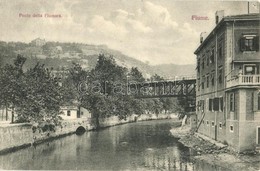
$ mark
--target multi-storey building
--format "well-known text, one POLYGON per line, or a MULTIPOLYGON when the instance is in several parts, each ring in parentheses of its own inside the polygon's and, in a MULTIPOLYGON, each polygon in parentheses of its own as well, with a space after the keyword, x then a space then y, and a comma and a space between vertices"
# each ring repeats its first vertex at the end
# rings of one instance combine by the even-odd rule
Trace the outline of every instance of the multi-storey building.
POLYGON ((198 132, 218 141, 226 143, 234 149, 239 152, 250 150, 255 150, 260 144, 260 59, 259 46, 260 24, 260 14, 247 14, 245 15, 227 16, 222 18, 215 27, 204 40, 202 40, 200 45, 195 52, 197 56, 197 82, 196 99, 197 109, 196 107, 198 132))

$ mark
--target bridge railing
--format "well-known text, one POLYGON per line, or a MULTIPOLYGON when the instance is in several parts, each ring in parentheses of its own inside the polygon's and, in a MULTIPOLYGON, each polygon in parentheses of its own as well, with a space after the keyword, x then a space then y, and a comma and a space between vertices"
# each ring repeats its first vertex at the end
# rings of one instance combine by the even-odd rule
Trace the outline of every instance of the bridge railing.
POLYGON ((177 81, 188 80, 192 80, 196 79, 196 75, 180 75, 182 76, 169 77, 171 78, 164 79, 160 81, 157 81, 153 80, 142 82, 144 83, 159 82, 170 82, 177 81))

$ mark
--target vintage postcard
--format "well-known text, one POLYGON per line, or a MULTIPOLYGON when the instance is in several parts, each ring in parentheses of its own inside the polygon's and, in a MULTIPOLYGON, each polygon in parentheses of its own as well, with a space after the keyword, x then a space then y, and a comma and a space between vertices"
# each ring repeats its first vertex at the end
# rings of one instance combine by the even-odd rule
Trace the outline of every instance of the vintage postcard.
POLYGON ((48 0, 0 0, 0 170, 141 170, 206 171, 260 171, 260 57, 259 46, 260 24, 260 1, 151 0, 48 0))

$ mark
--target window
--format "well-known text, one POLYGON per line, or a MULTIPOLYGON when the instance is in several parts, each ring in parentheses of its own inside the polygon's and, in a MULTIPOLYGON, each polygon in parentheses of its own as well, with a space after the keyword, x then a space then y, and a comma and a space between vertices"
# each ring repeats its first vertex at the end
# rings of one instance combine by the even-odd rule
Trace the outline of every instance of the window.
POLYGON ((256 136, 257 134, 256 138, 258 146, 260 143, 260 127, 258 125, 257 127, 257 131, 256 131, 257 133, 256 136))
POLYGON ((204 57, 202 60, 202 69, 204 69, 204 57))
POLYGON ((197 88, 199 92, 200 90, 200 79, 198 77, 198 82, 197 85, 198 85, 197 88))
POLYGON ((260 91, 257 96, 258 102, 258 109, 260 112, 260 91))
POLYGON ((213 87, 215 83, 215 79, 214 75, 215 75, 213 71, 211 74, 211 84, 213 87))
POLYGON ((209 65, 209 57, 206 57, 206 61, 208 67, 209 65))
POLYGON ((219 122, 219 128, 222 129, 222 122, 219 122))
POLYGON ((209 99, 209 111, 213 111, 212 110, 213 99, 209 99))
POLYGON ((197 67, 197 71, 200 72, 200 59, 198 59, 197 67))
POLYGON ((201 86, 203 90, 204 88, 204 86, 205 76, 203 76, 202 79, 201 86))
POLYGON ((214 47, 211 51, 210 58, 210 63, 214 63, 215 62, 214 55, 214 47))
POLYGON ((206 85, 208 89, 209 86, 209 75, 207 75, 206 78, 206 85))
POLYGON ((230 111, 235 111, 235 95, 236 94, 232 93, 230 95, 230 111))
POLYGON ((224 82, 222 81, 223 73, 223 69, 221 67, 219 70, 218 82, 220 83, 224 82))
POLYGON ((208 126, 209 125, 209 121, 206 121, 206 125, 208 126))
POLYGON ((223 57, 223 48, 220 46, 218 50, 218 57, 221 58, 223 57))
POLYGON ((210 99, 209 98, 208 110, 211 111, 223 111, 223 97, 216 97, 218 98, 210 99))
POLYGON ((215 125, 214 121, 211 122, 213 128, 215 125))
POLYGON ((214 98, 213 103, 213 110, 215 111, 219 111, 219 98, 214 98))
POLYGON ((71 116, 71 111, 69 109, 67 112, 67 116, 71 116))
POLYGON ((255 65, 244 65, 244 74, 247 75, 253 75, 258 74, 258 67, 255 65))
POLYGON ((197 101, 197 111, 200 111, 200 101, 197 101))
POLYGON ((232 124, 230 127, 230 132, 234 132, 234 128, 232 124))
POLYGON ((204 110, 204 100, 201 100, 200 103, 201 109, 203 113, 204 110))
POLYGON ((258 51, 259 49, 259 37, 255 35, 244 35, 240 40, 240 49, 242 52, 247 51, 258 51))
POLYGON ((223 112, 223 97, 220 97, 219 100, 219 106, 221 107, 219 107, 221 112, 222 110, 223 112))

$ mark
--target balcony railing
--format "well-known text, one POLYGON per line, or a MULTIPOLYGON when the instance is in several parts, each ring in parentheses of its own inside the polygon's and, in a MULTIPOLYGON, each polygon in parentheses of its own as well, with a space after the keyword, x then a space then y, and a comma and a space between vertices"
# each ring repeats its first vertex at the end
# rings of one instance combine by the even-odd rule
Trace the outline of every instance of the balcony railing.
POLYGON ((260 75, 239 75, 235 77, 234 77, 227 81, 227 87, 230 87, 240 85, 260 85, 260 75))

